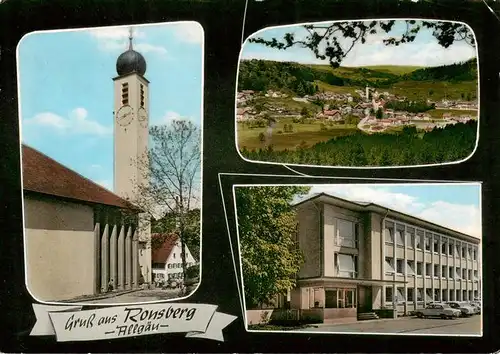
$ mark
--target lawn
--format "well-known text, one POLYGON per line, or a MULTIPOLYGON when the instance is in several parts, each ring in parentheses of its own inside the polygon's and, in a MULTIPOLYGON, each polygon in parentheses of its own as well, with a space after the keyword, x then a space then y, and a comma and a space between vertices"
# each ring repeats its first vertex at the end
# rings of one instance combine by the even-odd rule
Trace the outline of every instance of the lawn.
POLYGON ((321 130, 321 122, 305 123, 293 123, 293 119, 289 118, 281 118, 273 128, 271 138, 268 137, 268 128, 250 128, 243 123, 238 122, 237 129, 238 146, 241 148, 245 147, 250 150, 255 149, 264 148, 272 144, 274 150, 294 149, 304 141, 310 146, 322 141, 327 141, 334 137, 349 135, 359 131, 355 125, 338 124, 332 125, 325 123, 326 130, 321 130), (284 124, 291 124, 293 127, 293 132, 284 132, 284 124), (266 141, 260 141, 259 136, 262 132, 266 137, 266 141))

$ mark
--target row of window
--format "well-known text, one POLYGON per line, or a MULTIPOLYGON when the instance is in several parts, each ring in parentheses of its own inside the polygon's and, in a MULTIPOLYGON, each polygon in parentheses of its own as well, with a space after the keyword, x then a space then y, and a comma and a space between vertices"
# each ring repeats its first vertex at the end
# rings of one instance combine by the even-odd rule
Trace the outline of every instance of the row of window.
MULTIPOLYGON (((167 268, 182 268, 182 263, 169 263, 167 266, 167 268)), ((189 262, 186 265, 188 268, 192 266, 194 264, 189 262)))
POLYGON ((440 253, 446 255, 472 259, 477 260, 478 254, 478 250, 476 246, 466 245, 460 244, 460 241, 452 241, 452 239, 433 233, 412 227, 406 227, 406 231, 404 225, 386 221, 385 226, 385 242, 389 244, 395 244, 402 247, 406 246, 409 248, 424 249, 429 252, 440 253))
POLYGON ((401 303, 417 301, 417 302, 444 301, 471 301, 478 298, 478 290, 464 290, 442 289, 426 289, 425 294, 423 288, 407 288, 406 293, 403 287, 397 287, 395 295, 393 287, 389 286, 385 288, 385 303, 391 303, 394 301, 397 303, 401 303))
POLYGON ((167 274, 169 280, 170 279, 182 279, 183 277, 183 272, 179 272, 177 273, 173 273, 167 274))
POLYGON ((385 257, 385 272, 389 274, 393 274, 395 273, 413 275, 439 277, 453 279, 474 280, 478 280, 479 275, 478 270, 474 270, 457 267, 427 263, 425 263, 425 269, 423 262, 416 262, 416 268, 415 265, 415 261, 406 260, 406 262, 402 259, 397 259, 394 264, 394 258, 389 257, 385 257))

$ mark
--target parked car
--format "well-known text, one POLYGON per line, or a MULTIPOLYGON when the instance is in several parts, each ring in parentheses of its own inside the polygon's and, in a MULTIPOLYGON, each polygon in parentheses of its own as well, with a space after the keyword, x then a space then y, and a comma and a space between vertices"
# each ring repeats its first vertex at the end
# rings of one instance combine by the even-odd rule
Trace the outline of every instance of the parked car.
POLYGON ((473 307, 476 312, 474 313, 479 314, 481 313, 481 307, 480 303, 474 301, 470 301, 469 304, 469 305, 473 307))
POLYGON ((460 316, 461 311, 453 308, 446 304, 440 303, 432 303, 427 306, 423 309, 415 311, 416 316, 420 318, 437 317, 448 319, 456 318, 460 316))
POLYGON ((464 317, 468 317, 473 315, 477 312, 476 311, 473 307, 465 302, 451 301, 452 302, 447 302, 448 305, 453 308, 461 311, 461 316, 464 317))

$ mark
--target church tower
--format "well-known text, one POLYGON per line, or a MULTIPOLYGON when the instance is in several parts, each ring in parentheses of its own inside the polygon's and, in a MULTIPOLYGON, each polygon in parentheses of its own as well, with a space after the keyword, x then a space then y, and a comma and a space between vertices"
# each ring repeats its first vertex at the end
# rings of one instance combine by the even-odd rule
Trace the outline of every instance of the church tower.
MULTIPOLYGON (((149 131, 149 81, 145 78, 146 68, 146 62, 143 56, 133 49, 133 42, 132 31, 130 31, 128 49, 119 56, 116 63, 116 69, 118 76, 113 79, 114 83, 114 192, 122 198, 126 198, 133 202, 139 198, 139 192, 138 185, 146 185, 150 182, 143 172, 146 171, 149 131)), ((149 219, 145 216, 140 216, 139 225, 137 231, 138 251, 138 261, 144 282, 151 283, 151 236, 149 219)))

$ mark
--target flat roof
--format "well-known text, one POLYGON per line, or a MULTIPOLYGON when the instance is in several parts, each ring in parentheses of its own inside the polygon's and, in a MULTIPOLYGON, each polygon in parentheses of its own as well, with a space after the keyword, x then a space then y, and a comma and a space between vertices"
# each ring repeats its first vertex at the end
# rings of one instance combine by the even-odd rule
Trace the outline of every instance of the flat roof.
POLYGON ((351 208, 353 210, 363 212, 370 212, 384 213, 388 216, 390 215, 397 218, 410 219, 410 221, 416 222, 430 228, 440 230, 444 233, 453 234, 457 236, 471 241, 479 243, 480 239, 474 236, 466 234, 456 230, 419 218, 381 205, 371 202, 356 202, 322 192, 323 193, 315 193, 292 204, 292 206, 297 207, 301 205, 321 198, 326 199, 322 201, 326 203, 335 202, 331 204, 340 205, 347 208, 351 208))

